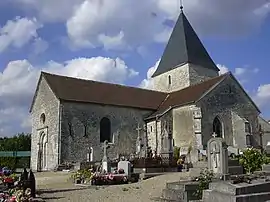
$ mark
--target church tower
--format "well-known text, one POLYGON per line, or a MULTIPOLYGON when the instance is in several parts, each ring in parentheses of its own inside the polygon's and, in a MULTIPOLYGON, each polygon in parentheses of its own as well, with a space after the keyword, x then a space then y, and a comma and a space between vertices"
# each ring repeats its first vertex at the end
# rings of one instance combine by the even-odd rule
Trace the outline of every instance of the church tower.
POLYGON ((219 75, 219 70, 209 55, 189 22, 186 17, 181 6, 181 12, 179 17, 173 30, 160 62, 156 70, 152 76, 153 86, 154 90, 158 91, 167 92, 167 93, 179 90, 204 81, 219 75))

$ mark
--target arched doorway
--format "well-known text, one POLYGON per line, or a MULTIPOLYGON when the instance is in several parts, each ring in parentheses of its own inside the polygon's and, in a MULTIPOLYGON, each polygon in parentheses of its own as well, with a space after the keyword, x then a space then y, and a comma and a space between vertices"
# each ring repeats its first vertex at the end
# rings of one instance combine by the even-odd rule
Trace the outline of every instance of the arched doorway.
POLYGON ((219 118, 217 117, 216 116, 213 122, 213 134, 214 132, 217 136, 218 137, 223 137, 223 131, 222 124, 219 118))
POLYGON ((39 143, 38 158, 38 171, 43 171, 47 169, 47 135, 43 132, 41 132, 40 135, 39 143))

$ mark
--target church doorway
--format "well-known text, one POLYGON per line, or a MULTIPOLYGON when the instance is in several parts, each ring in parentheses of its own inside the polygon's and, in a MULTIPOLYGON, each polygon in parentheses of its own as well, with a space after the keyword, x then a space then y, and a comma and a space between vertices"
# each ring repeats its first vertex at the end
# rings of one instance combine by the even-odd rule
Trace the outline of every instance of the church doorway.
POLYGON ((216 116, 213 122, 213 134, 214 132, 217 136, 218 137, 223 137, 223 131, 222 124, 219 118, 217 117, 216 116))
POLYGON ((47 166, 47 136, 43 131, 40 135, 39 147, 38 154, 38 166, 37 170, 39 171, 43 171, 46 170, 47 166))

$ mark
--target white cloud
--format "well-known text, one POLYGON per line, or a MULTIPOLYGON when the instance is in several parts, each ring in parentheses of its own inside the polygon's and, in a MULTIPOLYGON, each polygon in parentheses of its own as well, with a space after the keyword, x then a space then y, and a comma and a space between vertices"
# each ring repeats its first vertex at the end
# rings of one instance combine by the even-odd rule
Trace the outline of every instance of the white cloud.
POLYGON ((153 75, 157 68, 160 62, 160 60, 158 60, 155 65, 149 68, 147 72, 147 78, 142 81, 139 86, 139 87, 148 89, 152 89, 153 88, 153 84, 151 76, 153 75))
MULTIPOLYGON (((258 105, 262 107, 267 107, 265 106, 269 105, 270 99, 270 84, 263 84, 265 85, 260 85, 257 90, 256 95, 255 94, 254 98, 258 104, 258 105)), ((268 106, 269 110, 270 110, 270 109, 268 106)))
POLYGON ((40 38, 36 38, 33 43, 33 53, 34 55, 38 55, 44 52, 48 49, 49 45, 48 42, 47 42, 44 40, 40 38))
MULTIPOLYGON (((103 46, 107 49, 113 49, 134 48, 154 42, 166 42, 171 31, 170 27, 163 25, 166 20, 175 20, 179 13, 179 0, 146 0, 139 3, 133 0, 56 0, 8 0, 11 2, 20 3, 22 8, 34 10, 39 17, 43 22, 65 22, 69 38, 77 48, 90 48, 98 46, 103 46)), ((202 3, 198 0, 190 0, 185 2, 184 10, 195 29, 200 34, 212 34, 225 35, 238 34, 241 36, 246 33, 256 30, 263 22, 269 13, 270 9, 270 4, 263 0, 226 0, 206 0, 202 3)))
POLYGON ((0 117, 4 117, 0 122, 0 131, 2 131, 1 135, 11 135, 16 132, 23 132, 19 130, 29 130, 29 116, 28 111, 40 72, 40 69, 44 71, 73 77, 103 81, 114 83, 119 83, 123 84, 126 80, 138 75, 138 72, 128 67, 123 60, 118 58, 114 59, 101 57, 97 57, 93 58, 79 58, 67 61, 63 63, 58 63, 54 61, 51 61, 42 66, 34 67, 28 60, 23 60, 11 61, 0 75, 0 117))
POLYGON ((42 27, 42 25, 38 23, 36 19, 34 17, 33 19, 23 18, 18 17, 14 20, 10 20, 1 28, 0 26, 0 53, 10 47, 20 48, 27 44, 27 43, 33 39, 38 37, 37 30, 38 29, 42 27))
POLYGON ((225 65, 217 64, 217 67, 220 69, 219 74, 221 75, 226 73, 230 71, 229 70, 225 65))
POLYGON ((237 76, 240 76, 245 74, 247 71, 247 69, 245 68, 235 68, 235 72, 233 73, 237 76))

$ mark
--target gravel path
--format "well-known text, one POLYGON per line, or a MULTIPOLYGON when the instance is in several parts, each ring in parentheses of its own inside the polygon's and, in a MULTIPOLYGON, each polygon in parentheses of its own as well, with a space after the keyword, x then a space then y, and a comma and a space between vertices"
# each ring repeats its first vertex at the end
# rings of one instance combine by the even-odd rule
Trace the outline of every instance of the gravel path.
POLYGON ((56 173, 45 173, 43 174, 37 173, 36 178, 38 189, 40 192, 42 198, 49 202, 60 201, 64 202, 68 201, 75 202, 114 202, 154 202, 149 199, 161 195, 161 191, 165 188, 166 182, 171 182, 178 181, 181 179, 185 179, 188 175, 188 173, 172 173, 148 179, 137 183, 131 184, 122 185, 106 186, 99 187, 95 186, 87 188, 76 186, 69 181, 68 180, 71 174, 67 173, 56 173))

